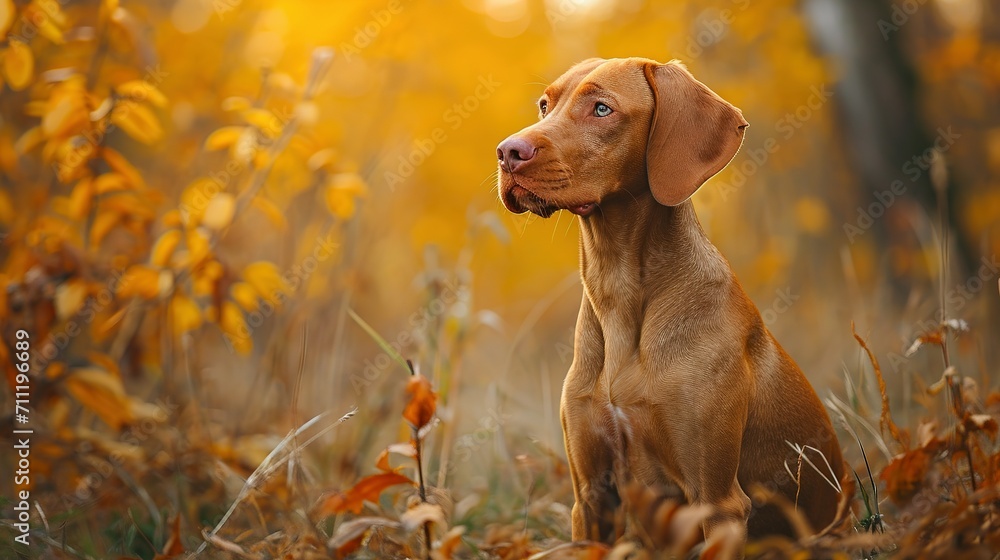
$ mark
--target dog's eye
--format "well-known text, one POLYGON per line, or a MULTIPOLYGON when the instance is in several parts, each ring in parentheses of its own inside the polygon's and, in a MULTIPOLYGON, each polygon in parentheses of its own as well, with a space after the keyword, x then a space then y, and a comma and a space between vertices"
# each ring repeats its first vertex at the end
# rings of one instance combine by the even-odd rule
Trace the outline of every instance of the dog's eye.
POLYGON ((540 113, 543 117, 546 114, 547 110, 547 101, 543 99, 544 100, 540 100, 538 104, 540 113))
POLYGON ((598 102, 595 106, 594 111, 594 115, 598 117, 606 117, 612 113, 612 109, 604 103, 598 102))

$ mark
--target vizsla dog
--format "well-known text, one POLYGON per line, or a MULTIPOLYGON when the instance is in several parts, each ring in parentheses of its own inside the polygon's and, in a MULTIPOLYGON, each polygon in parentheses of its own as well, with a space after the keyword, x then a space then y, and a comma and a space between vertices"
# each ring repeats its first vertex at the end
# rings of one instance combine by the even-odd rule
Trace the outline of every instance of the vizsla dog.
POLYGON ((584 293, 576 327, 574 357, 562 392, 561 415, 575 498, 572 516, 572 539, 613 540, 620 527, 614 522, 624 483, 679 489, 688 503, 711 505, 713 513, 704 527, 705 533, 736 531, 737 543, 750 536, 791 532, 791 526, 774 505, 756 508, 748 497, 759 484, 797 508, 815 531, 825 528, 838 513, 838 490, 800 459, 789 443, 819 449, 831 467, 815 454, 809 455, 830 480, 844 477, 842 454, 827 413, 803 373, 773 338, 725 259, 704 234, 689 199, 704 182, 724 168, 739 151, 747 124, 740 111, 697 80, 679 63, 630 58, 587 60, 573 67, 548 87, 539 101, 540 121, 505 139, 498 147, 500 199, 514 213, 532 212, 545 218, 562 208, 579 216, 581 235, 580 264, 584 293))

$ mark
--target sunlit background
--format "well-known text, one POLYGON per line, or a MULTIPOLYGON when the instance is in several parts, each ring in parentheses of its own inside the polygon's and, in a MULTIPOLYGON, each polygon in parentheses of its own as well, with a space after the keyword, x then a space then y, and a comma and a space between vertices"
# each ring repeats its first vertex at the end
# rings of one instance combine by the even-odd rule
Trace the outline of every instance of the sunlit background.
MULTIPOLYGON (((248 475, 289 429, 326 410, 339 416, 356 405, 357 415, 308 451, 317 487, 340 488, 373 471, 376 454, 408 432, 398 420, 408 375, 359 324, 365 322, 435 383, 441 422, 429 441, 428 477, 449 490, 466 518, 516 518, 542 462, 563 456, 558 404, 561 383, 572 357, 572 334, 580 297, 577 218, 563 211, 548 219, 507 214, 497 199, 495 145, 537 118, 535 101, 548 83, 583 58, 639 56, 684 62, 695 76, 742 110, 751 126, 737 158, 693 197, 704 228, 731 264, 770 328, 824 397, 855 398, 862 413, 877 412, 877 386, 851 330, 852 321, 880 358, 898 423, 909 426, 941 402, 920 395, 942 372, 939 354, 902 355, 916 337, 945 315, 970 324, 952 348, 954 364, 984 384, 996 366, 1000 215, 1000 11, 987 0, 716 0, 522 0, 295 2, 196 0, 137 2, 17 2, 15 6, 3 52, 0 212, 3 337, 10 347, 15 328, 33 329, 37 346, 75 320, 84 328, 36 369, 37 489, 53 497, 75 492, 93 467, 78 443, 127 447, 120 469, 140 480, 168 467, 144 442, 122 441, 116 434, 160 399, 179 403, 167 421, 206 456, 205 487, 218 504, 188 508, 184 526, 213 526, 232 498, 232 481, 248 475), (98 143, 119 153, 125 164, 88 153, 81 164, 64 161, 108 114, 115 127, 98 143), (138 80, 163 94, 138 94, 143 111, 101 108, 114 88, 138 80), (114 271, 136 267, 133 287, 100 297, 114 271), (77 370, 97 370, 118 381, 81 381, 71 384, 77 370), (260 284, 283 294, 274 301, 253 294, 260 284), (99 408, 132 406, 118 417, 99 408), (170 252, 159 243, 178 232, 170 252), (949 267, 942 275, 944 237, 949 267), (97 188, 103 173, 119 174, 97 188)), ((95 488, 85 503, 132 495, 115 475, 95 488)), ((48 506, 87 532, 79 511, 54 497, 48 506)), ((13 408, 12 391, 4 391, 1 419, 13 408)))

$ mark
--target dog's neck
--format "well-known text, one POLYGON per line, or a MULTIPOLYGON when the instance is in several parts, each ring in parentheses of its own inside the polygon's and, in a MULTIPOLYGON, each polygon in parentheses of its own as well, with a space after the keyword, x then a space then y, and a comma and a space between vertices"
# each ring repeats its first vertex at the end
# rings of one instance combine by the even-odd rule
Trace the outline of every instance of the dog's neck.
POLYGON ((718 252, 705 235, 690 200, 672 208, 660 205, 646 189, 635 194, 629 193, 604 202, 589 216, 581 219, 581 274, 588 291, 599 292, 604 284, 613 278, 635 280, 639 288, 662 288, 679 283, 704 280, 706 275, 715 276, 728 269, 718 252))
POLYGON ((725 260, 705 235, 690 200, 672 208, 661 205, 646 190, 606 200, 590 216, 581 218, 581 275, 586 294, 605 332, 623 333, 617 351, 606 350, 621 360, 637 343, 648 309, 679 309, 689 307, 690 301, 671 301, 680 298, 711 301, 713 291, 731 281, 732 273, 725 260))

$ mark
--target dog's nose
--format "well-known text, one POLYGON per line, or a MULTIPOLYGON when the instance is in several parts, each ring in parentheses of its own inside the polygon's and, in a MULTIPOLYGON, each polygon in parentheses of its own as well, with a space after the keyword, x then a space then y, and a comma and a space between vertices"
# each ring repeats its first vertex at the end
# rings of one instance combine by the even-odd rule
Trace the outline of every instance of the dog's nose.
POLYGON ((501 166, 508 172, 515 172, 528 161, 534 157, 537 149, 532 143, 522 137, 512 136, 501 142, 497 149, 497 155, 501 166))

